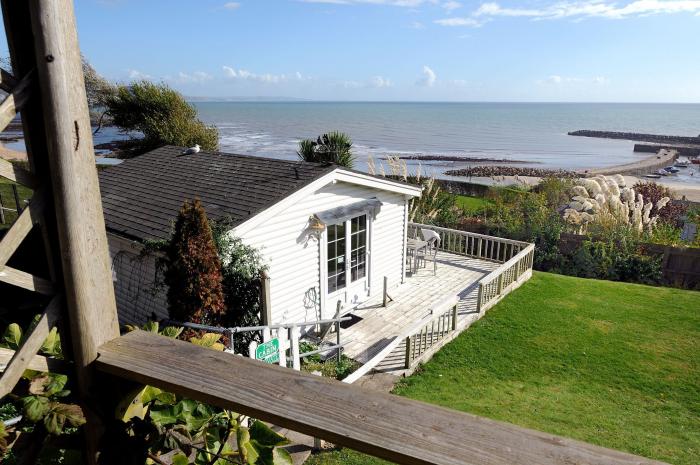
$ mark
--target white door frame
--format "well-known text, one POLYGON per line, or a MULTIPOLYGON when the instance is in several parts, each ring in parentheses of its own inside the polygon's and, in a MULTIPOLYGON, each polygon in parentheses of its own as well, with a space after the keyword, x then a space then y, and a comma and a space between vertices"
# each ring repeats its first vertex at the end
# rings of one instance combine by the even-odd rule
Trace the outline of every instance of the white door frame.
POLYGON ((346 226, 346 236, 345 240, 346 244, 346 261, 346 286, 329 295, 328 290, 328 271, 327 262, 328 258, 327 249, 327 226, 323 231, 320 237, 319 244, 319 269, 321 297, 321 319, 333 318, 336 310, 337 301, 341 300, 344 306, 348 304, 348 291, 353 292, 362 285, 365 290, 358 292, 361 296, 360 300, 346 307, 342 313, 345 313, 358 304, 365 300, 370 295, 371 253, 371 244, 373 219, 371 213, 367 212, 353 218, 364 215, 366 216, 366 238, 365 277, 354 282, 350 282, 351 276, 351 238, 350 240, 351 228, 349 224, 352 218, 345 220, 346 226))

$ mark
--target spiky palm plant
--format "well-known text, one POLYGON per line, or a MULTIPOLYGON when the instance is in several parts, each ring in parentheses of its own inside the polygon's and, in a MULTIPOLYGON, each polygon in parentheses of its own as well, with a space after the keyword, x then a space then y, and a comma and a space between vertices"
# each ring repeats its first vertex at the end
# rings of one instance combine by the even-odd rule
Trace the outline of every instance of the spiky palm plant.
POLYGON ((300 159, 310 162, 321 162, 332 163, 349 168, 353 167, 355 158, 352 153, 352 142, 350 138, 347 134, 337 131, 333 131, 318 137, 316 141, 308 139, 300 141, 298 153, 300 159))

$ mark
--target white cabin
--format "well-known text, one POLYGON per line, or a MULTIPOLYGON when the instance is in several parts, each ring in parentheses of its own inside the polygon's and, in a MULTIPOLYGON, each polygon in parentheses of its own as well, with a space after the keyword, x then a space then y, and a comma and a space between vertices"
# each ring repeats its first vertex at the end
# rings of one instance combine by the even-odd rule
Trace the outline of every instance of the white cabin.
POLYGON ((343 314, 371 297, 382 293, 385 277, 390 288, 402 283, 406 278, 405 259, 409 200, 420 195, 420 187, 331 165, 207 152, 183 156, 183 148, 170 146, 155 150, 102 172, 100 178, 119 315, 123 323, 141 323, 155 314, 158 318, 167 317, 167 303, 163 292, 153 295, 152 288, 156 272, 153 256, 140 257, 143 241, 168 237, 179 208, 186 199, 199 198, 211 219, 230 217, 233 234, 260 251, 268 267, 268 315, 262 316, 270 323, 308 322, 335 317, 339 301, 343 314))

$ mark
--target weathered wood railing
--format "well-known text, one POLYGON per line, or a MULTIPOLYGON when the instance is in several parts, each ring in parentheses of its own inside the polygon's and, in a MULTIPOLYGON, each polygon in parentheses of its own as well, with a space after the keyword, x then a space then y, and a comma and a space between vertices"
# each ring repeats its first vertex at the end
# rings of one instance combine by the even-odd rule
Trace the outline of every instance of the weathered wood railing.
POLYGON ((480 280, 477 298, 477 310, 481 312, 486 310, 494 305, 503 297, 515 287, 531 276, 534 256, 534 244, 529 244, 512 258, 480 280))
POLYGON ((457 308, 459 301, 458 296, 452 296, 446 301, 436 307, 429 316, 421 322, 418 328, 413 330, 405 336, 405 361, 404 368, 408 370, 418 361, 424 360, 438 348, 442 346, 447 337, 455 331, 457 327, 457 308))
POLYGON ((439 235, 441 239, 438 249, 443 251, 475 258, 502 263, 506 262, 519 253, 530 244, 525 242, 446 228, 416 223, 408 223, 408 237, 420 237, 419 231, 423 228, 433 230, 439 235))

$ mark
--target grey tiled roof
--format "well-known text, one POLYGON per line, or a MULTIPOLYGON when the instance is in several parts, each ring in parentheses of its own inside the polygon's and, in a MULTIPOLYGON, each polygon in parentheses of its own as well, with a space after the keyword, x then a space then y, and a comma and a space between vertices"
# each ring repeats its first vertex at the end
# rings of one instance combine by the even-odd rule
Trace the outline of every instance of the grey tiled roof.
POLYGON ((108 231, 133 239, 165 239, 169 237, 174 220, 185 199, 199 198, 211 220, 230 217, 235 226, 263 211, 318 178, 336 169, 335 165, 280 160, 218 152, 212 153, 206 152, 190 155, 183 155, 184 147, 165 146, 129 160, 101 172, 99 176, 105 220, 108 231))

